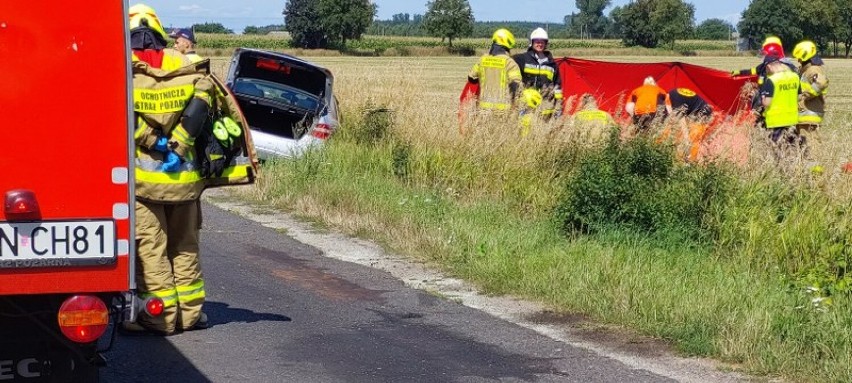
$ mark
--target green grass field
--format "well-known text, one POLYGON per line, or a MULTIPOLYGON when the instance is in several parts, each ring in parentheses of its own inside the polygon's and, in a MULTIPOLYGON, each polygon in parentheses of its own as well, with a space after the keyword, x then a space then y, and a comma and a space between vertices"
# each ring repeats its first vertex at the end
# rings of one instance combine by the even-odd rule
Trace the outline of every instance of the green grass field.
MULTIPOLYGON (((827 168, 821 175, 803 171, 778 174, 761 145, 753 145, 748 163, 739 167, 723 164, 688 166, 673 160, 668 149, 640 142, 589 148, 571 132, 577 127, 545 125, 519 140, 515 124, 496 122, 476 125, 465 137, 458 132, 458 97, 474 57, 361 57, 319 56, 306 58, 330 68, 335 75, 335 90, 344 115, 339 132, 325 149, 295 160, 265 162, 261 181, 245 194, 264 203, 322 222, 348 233, 377 240, 392 250, 432 264, 452 274, 473 281, 488 293, 513 295, 544 302, 559 312, 584 314, 593 320, 665 339, 686 355, 711 356, 749 373, 800 381, 852 382, 852 275, 847 273, 852 254, 851 175, 840 173, 839 166, 850 159, 849 145, 852 129, 852 61, 826 60, 831 83, 827 121, 813 141, 812 157, 827 168), (610 202, 640 218, 627 223, 596 220, 594 231, 566 231, 561 214, 577 213, 577 206, 608 212, 600 201, 610 202), (621 170, 623 163, 649 164, 656 175, 642 178, 621 170), (578 206, 575 199, 587 192, 618 190, 628 183, 628 194, 606 194, 578 206)), ((582 57, 618 61, 683 61, 727 70, 745 68, 757 63, 756 57, 582 57)), ((213 59, 215 72, 225 73, 226 58, 213 59)))

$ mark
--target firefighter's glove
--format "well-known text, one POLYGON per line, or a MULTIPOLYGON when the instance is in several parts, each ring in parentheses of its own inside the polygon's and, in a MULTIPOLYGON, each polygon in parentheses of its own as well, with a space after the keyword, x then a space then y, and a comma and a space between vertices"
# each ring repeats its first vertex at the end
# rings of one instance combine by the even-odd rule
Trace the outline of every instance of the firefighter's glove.
POLYGON ((224 149, 221 143, 216 140, 210 140, 205 148, 203 157, 201 160, 201 175, 206 178, 211 177, 220 177, 226 165, 226 157, 224 149))
POLYGON ((162 167, 163 172, 175 172, 179 170, 181 162, 180 158, 175 152, 171 151, 167 151, 164 156, 162 167))
POLYGON ((158 152, 165 153, 169 152, 169 142, 168 138, 163 136, 159 136, 156 140, 152 148, 154 150, 158 152))

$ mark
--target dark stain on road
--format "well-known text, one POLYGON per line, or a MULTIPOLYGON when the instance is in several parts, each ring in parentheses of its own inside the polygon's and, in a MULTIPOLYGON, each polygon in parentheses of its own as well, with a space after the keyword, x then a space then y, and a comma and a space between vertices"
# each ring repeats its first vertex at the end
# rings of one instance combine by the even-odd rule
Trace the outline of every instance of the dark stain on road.
POLYGON ((274 260, 277 266, 269 272, 286 283, 295 285, 312 292, 326 299, 337 301, 363 301, 381 303, 385 301, 382 295, 387 291, 368 289, 349 281, 322 268, 312 266, 310 261, 294 258, 283 252, 273 250, 258 246, 251 246, 246 252, 248 257, 254 256, 266 259, 274 260))
POLYGON ((324 365, 325 370, 348 382, 451 382, 474 378, 478 380, 501 381, 536 381, 540 375, 564 375, 553 367, 554 358, 536 358, 508 352, 498 346, 481 342, 439 326, 420 323, 417 319, 403 318, 393 313, 384 313, 381 320, 336 332, 315 334, 299 343, 299 347, 286 350, 280 358, 296 362, 335 361, 324 365))

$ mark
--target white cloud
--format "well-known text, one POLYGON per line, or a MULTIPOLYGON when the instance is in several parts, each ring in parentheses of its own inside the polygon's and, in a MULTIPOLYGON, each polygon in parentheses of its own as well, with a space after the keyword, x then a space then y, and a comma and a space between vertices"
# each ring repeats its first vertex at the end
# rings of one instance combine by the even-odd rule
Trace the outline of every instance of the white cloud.
POLYGON ((201 6, 197 4, 194 4, 190 5, 182 5, 178 6, 178 10, 183 12, 200 13, 205 11, 205 9, 201 6))

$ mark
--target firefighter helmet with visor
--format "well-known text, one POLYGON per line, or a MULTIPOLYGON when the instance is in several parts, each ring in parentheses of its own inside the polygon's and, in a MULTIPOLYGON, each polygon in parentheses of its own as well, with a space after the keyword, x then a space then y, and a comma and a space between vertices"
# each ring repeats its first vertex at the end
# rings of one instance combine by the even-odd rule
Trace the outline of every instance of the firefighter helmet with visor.
POLYGON ((146 26, 157 33, 165 39, 168 39, 168 35, 163 28, 162 24, 153 8, 144 4, 139 3, 134 5, 129 8, 129 14, 130 30, 144 26, 146 26))
POLYGON ((493 42, 498 45, 504 47, 508 49, 513 49, 515 45, 515 39, 512 33, 508 29, 502 28, 495 31, 492 37, 493 42))
POLYGON ((797 59, 802 62, 808 61, 814 57, 817 52, 817 48, 814 42, 806 40, 797 44, 794 48, 792 53, 793 57, 797 59))
POLYGON ((765 47, 770 44, 776 44, 783 47, 783 46, 782 42, 780 38, 776 36, 768 36, 764 41, 762 44, 762 47, 765 47))
POLYGON ((785 56, 782 46, 779 44, 771 43, 766 45, 762 48, 761 52, 763 56, 773 56, 781 58, 785 56))

